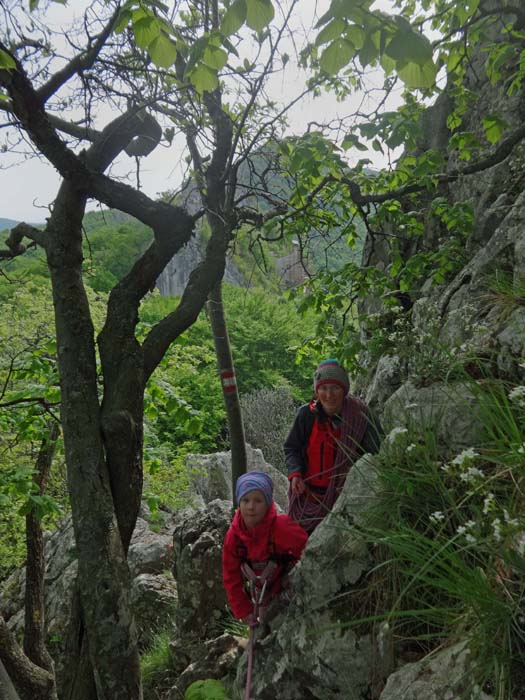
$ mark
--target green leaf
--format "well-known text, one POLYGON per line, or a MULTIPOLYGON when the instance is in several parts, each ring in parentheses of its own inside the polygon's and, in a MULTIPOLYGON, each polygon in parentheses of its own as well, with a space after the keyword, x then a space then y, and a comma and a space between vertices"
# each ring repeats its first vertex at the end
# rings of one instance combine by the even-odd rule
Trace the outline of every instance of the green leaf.
POLYGON ((378 48, 379 32, 377 32, 373 35, 366 35, 365 38, 364 43, 358 54, 361 65, 364 67, 372 63, 378 58, 379 52, 378 48))
POLYGON ((246 14, 246 24, 252 29, 259 32, 272 21, 274 14, 274 9, 271 0, 246 0, 247 13, 246 14))
POLYGON ((189 74, 194 67, 199 63, 203 56, 205 51, 209 45, 210 39, 209 35, 205 35, 196 40, 192 46, 189 56, 186 68, 186 72, 189 74))
POLYGON ((190 70, 189 79, 199 94, 202 94, 207 91, 210 92, 214 90, 218 87, 218 81, 217 72, 203 63, 201 63, 191 71, 190 70))
POLYGON ((221 48, 209 44, 205 51, 202 59, 203 63, 211 68, 216 70, 220 70, 226 65, 228 58, 228 54, 221 48))
POLYGON ((129 23, 132 18, 132 14, 129 9, 123 8, 120 12, 119 16, 115 25, 114 31, 118 34, 123 32, 126 27, 127 27, 129 23))
POLYGON ((153 16, 145 16, 132 23, 135 41, 138 47, 145 50, 161 33, 161 26, 159 21, 153 16))
POLYGON ((207 679, 194 682, 186 689, 185 696, 185 700, 229 700, 225 690, 221 683, 219 681, 207 679))
POLYGON ((177 55, 177 50, 175 45, 167 35, 162 32, 155 38, 148 47, 148 52, 153 62, 158 66, 164 68, 168 68, 175 62, 177 55))
POLYGON ((347 134, 344 138, 342 144, 342 148, 346 150, 350 148, 356 148, 361 151, 368 151, 367 147, 359 141, 357 135, 353 134, 347 134))
POLYGON ((364 46, 367 34, 364 32, 362 28, 356 25, 350 25, 347 30, 345 34, 345 38, 352 43, 357 50, 359 50, 364 46))
POLYGON ((339 38, 346 28, 347 24, 341 19, 334 19, 320 32, 316 38, 315 43, 318 46, 333 40, 339 38))
POLYGON ((506 127, 508 127, 508 123, 496 115, 491 114, 482 118, 482 122, 486 137, 489 142, 493 144, 497 143, 501 138, 506 127))
POLYGON ((223 35, 229 36, 237 32, 246 20, 247 14, 246 0, 236 0, 227 10, 222 21, 220 30, 223 35))
POLYGON ((432 47, 427 38, 411 29, 402 28, 397 31, 390 42, 386 46, 385 53, 393 59, 397 61, 412 62, 423 66, 432 60, 432 47))
POLYGON ((339 70, 348 64, 355 54, 355 49, 352 44, 344 39, 339 39, 332 42, 324 51, 321 57, 320 62, 321 68, 328 73, 332 75, 336 74, 339 70))
POLYGON ((0 68, 10 70, 16 68, 16 64, 14 60, 11 55, 1 49, 0 50, 0 68))
POLYGON ((408 88, 415 89, 423 89, 430 88, 434 85, 437 72, 437 68, 432 61, 422 65, 410 63, 401 68, 398 66, 397 71, 399 76, 408 88))

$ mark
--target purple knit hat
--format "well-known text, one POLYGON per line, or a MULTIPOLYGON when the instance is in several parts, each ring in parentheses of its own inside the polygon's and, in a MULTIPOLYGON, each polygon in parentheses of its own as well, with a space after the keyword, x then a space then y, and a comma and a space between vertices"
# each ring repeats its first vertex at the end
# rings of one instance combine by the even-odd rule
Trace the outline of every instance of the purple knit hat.
POLYGON ((318 387, 324 384, 335 384, 340 386, 348 393, 350 385, 348 375, 346 371, 338 361, 334 359, 328 359, 319 364, 314 373, 313 381, 314 387, 314 392, 317 392, 318 387))
POLYGON ((237 480, 235 491, 235 497, 238 504, 242 497, 251 491, 256 490, 260 490, 264 496, 268 506, 270 506, 273 500, 273 482, 271 478, 267 473, 255 471, 250 471, 240 476, 237 480))

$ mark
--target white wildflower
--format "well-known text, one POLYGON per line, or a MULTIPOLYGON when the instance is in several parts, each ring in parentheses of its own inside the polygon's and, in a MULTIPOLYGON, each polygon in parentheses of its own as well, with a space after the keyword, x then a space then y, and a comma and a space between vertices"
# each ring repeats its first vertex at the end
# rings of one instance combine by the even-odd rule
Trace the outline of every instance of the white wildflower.
POLYGON ((492 525, 495 539, 499 542, 502 540, 501 529, 501 521, 499 518, 495 518, 493 521, 492 525))
POLYGON ((416 448, 416 444, 415 443, 411 443, 411 444, 407 446, 406 451, 408 453, 409 453, 413 452, 416 448))
POLYGON ((525 533, 522 532, 518 537, 516 542, 517 548, 518 553, 522 556, 524 556, 525 554, 525 533))
POLYGON ((457 534, 460 535, 460 536, 465 534, 467 530, 467 528, 466 527, 461 525, 457 529, 457 534))
POLYGON ((469 533, 465 535, 465 538, 468 543, 472 544, 476 543, 477 540, 476 539, 472 534, 469 533))
POLYGON ((525 454, 525 445, 522 444, 518 449, 517 452, 520 454, 525 454))
POLYGON ((387 437, 387 441, 392 444, 395 442, 400 435, 403 435, 408 433, 408 429, 400 426, 395 426, 390 432, 387 437))
POLYGON ((516 404, 521 407, 525 407, 525 385, 520 385, 515 387, 509 392, 508 397, 510 401, 516 404))
POLYGON ((484 477, 483 472, 479 468, 475 467, 470 467, 460 475, 460 479, 466 482, 470 481, 478 477, 484 477))
POLYGON ((494 494, 493 493, 489 493, 485 498, 484 500, 483 511, 484 514, 488 514, 491 509, 492 509, 495 498, 494 494))
POLYGON ((443 521, 445 517, 444 513, 440 511, 435 511, 429 516, 429 520, 432 522, 437 523, 443 521))
POLYGON ((469 520, 465 523, 465 527, 468 529, 473 529, 476 525, 475 521, 471 520, 469 520))
POLYGON ((461 467, 464 463, 473 460, 480 455, 471 447, 463 451, 452 460, 452 464, 461 467))

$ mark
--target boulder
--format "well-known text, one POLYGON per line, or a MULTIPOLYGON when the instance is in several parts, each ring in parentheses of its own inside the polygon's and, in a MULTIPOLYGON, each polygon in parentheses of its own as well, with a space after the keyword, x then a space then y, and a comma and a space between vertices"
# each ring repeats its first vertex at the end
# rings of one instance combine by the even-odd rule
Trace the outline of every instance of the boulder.
POLYGON ((222 583, 222 547, 224 538, 232 518, 232 502, 217 499, 212 501, 204 508, 196 510, 186 509, 178 515, 173 534, 174 570, 178 593, 178 606, 176 614, 178 636, 189 640, 213 638, 217 636, 217 623, 224 614, 227 606, 226 596, 222 583))
MULTIPOLYGON (((208 503, 215 499, 233 501, 231 478, 231 452, 220 452, 206 455, 198 454, 188 455, 186 464, 193 493, 202 498, 202 503, 208 503)), ((248 461, 248 471, 256 470, 266 472, 271 476, 274 483, 274 499, 277 505, 281 510, 285 510, 287 506, 288 480, 283 474, 265 461, 261 450, 252 448, 246 444, 248 461)))
POLYGON ((416 387, 412 382, 406 382, 386 401, 383 417, 383 424, 386 433, 397 427, 406 428, 416 427, 418 431, 429 429, 435 431, 438 443, 444 453, 456 452, 477 444, 483 427, 476 410, 476 398, 468 384, 461 382, 447 384, 437 383, 424 387, 416 387))
POLYGON ((492 697, 483 692, 475 683, 472 672, 472 666, 475 661, 468 647, 463 641, 450 647, 428 656, 417 662, 406 664, 390 676, 383 691, 380 696, 380 700, 454 700, 458 698, 467 698, 471 700, 492 700, 492 697))
POLYGON ((141 647, 144 648, 148 646, 159 629, 164 629, 169 626, 170 620, 175 626, 175 615, 177 604, 177 594, 176 585, 170 571, 162 574, 142 573, 133 579, 131 589, 131 602, 136 623, 141 647))

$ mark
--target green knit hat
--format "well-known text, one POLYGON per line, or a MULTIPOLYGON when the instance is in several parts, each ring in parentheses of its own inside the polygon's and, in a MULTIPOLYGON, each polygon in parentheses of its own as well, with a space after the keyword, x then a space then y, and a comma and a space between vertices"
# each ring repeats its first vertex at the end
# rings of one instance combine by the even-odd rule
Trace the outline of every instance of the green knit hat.
POLYGON ((314 392, 317 393, 317 389, 324 384, 336 384, 344 388, 346 394, 348 393, 350 385, 348 375, 346 371, 338 361, 334 359, 329 359, 320 363, 316 369, 313 378, 314 392))

